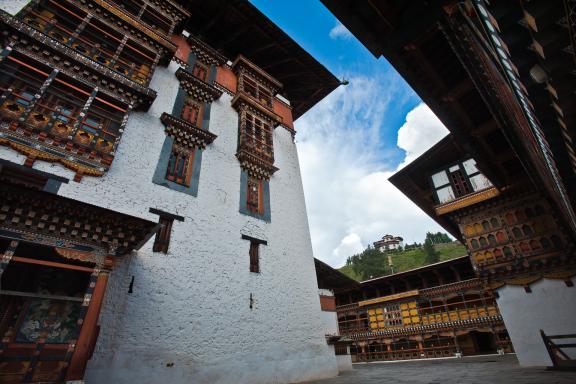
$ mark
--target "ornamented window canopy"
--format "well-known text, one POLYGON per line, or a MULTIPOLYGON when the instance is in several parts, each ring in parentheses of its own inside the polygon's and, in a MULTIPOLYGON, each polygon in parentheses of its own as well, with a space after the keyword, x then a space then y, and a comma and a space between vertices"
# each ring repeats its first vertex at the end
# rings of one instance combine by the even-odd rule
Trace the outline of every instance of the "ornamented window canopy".
POLYGON ((4 182, 0 185, 0 193, 3 198, 0 207, 0 234, 4 237, 20 240, 30 241, 53 246, 83 250, 103 249, 110 255, 123 255, 141 247, 159 228, 158 224, 152 222, 42 191, 32 190, 4 182))
POLYGON ((222 95, 222 91, 207 82, 203 81, 186 70, 181 68, 176 71, 176 76, 180 82, 181 87, 185 89, 188 95, 198 101, 203 102, 211 102, 218 99, 222 95))
POLYGON ((196 59, 207 65, 221 66, 226 64, 227 60, 225 56, 224 56, 201 40, 194 36, 190 35, 187 39, 191 50, 196 56, 196 59))
POLYGON ((165 127, 165 131, 167 135, 172 137, 181 145, 193 148, 199 148, 203 149, 208 145, 212 143, 217 136, 210 132, 197 127, 194 125, 184 120, 167 113, 163 113, 161 116, 161 120, 165 127))

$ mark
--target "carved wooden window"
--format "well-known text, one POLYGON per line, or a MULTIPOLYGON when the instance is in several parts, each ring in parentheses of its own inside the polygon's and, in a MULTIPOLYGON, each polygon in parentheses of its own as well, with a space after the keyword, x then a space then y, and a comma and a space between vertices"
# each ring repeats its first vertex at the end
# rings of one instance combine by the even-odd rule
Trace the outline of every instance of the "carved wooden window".
POLYGON ((255 155, 271 163, 274 163, 273 154, 273 148, 272 129, 271 125, 255 115, 250 113, 245 113, 245 128, 243 133, 242 131, 241 142, 241 146, 247 148, 255 155))
POLYGON ((257 179, 253 177, 249 176, 247 186, 247 207, 249 211, 260 214, 264 214, 263 197, 263 184, 262 180, 257 179))
POLYGON ((194 155, 194 151, 188 148, 183 148, 174 143, 170 156, 166 173, 166 179, 185 186, 190 186, 190 181, 192 176, 194 155))
POLYGON ((187 98, 182 109, 181 115, 180 117, 184 120, 189 122, 197 127, 201 127, 201 118, 203 110, 201 104, 191 98, 187 98))
POLYGON ((173 218, 162 216, 160 216, 159 222, 162 226, 159 231, 156 235, 155 240, 153 246, 153 251, 156 252, 168 253, 173 222, 173 218))
POLYGON ((241 90, 252 97, 261 104, 269 108, 273 108, 273 96, 269 89, 262 85, 257 82, 250 77, 244 74, 242 77, 241 90))
POLYGON ((491 182, 477 169, 475 160, 469 159, 460 163, 451 166, 445 169, 435 173, 431 176, 431 181, 436 193, 438 203, 443 204, 476 191, 480 191, 493 186, 491 182))
POLYGON ((195 61, 192 71, 193 75, 198 78, 204 81, 207 81, 208 71, 208 67, 200 62, 199 61, 195 61))

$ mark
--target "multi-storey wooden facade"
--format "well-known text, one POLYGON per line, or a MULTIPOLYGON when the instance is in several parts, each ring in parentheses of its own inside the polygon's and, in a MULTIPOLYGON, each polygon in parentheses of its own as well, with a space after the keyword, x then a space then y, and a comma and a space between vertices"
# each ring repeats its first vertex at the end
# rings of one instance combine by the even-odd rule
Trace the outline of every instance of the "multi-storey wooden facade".
POLYGON ((411 270, 361 282, 358 287, 336 289, 338 323, 340 334, 353 340, 351 353, 355 361, 398 360, 449 357, 511 351, 511 344, 492 292, 486 288, 482 281, 474 276, 474 272, 467 256, 411 270))
POLYGON ((0 250, 0 383, 76 381, 123 383, 192 382, 291 382, 334 376, 339 372, 334 355, 321 332, 320 308, 294 139, 294 120, 340 84, 336 78, 247 1, 71 0, 2 1, 0 13, 0 250), (294 227, 288 234, 284 223, 294 227), (306 368, 290 369, 293 364, 306 368))
POLYGON ((575 234, 576 159, 573 145, 576 98, 573 91, 576 86, 574 51, 575 11, 573 1, 522 1, 518 2, 473 0, 410 4, 393 1, 371 2, 336 2, 325 0, 324 2, 375 55, 384 55, 395 67, 449 129, 451 134, 419 158, 392 177, 391 181, 429 215, 467 245, 477 276, 494 291, 520 362, 527 365, 547 365, 549 359, 539 335, 540 328, 549 334, 574 333, 574 311, 576 299, 573 287, 576 273, 575 234), (347 12, 351 7, 362 8, 362 12, 347 12))

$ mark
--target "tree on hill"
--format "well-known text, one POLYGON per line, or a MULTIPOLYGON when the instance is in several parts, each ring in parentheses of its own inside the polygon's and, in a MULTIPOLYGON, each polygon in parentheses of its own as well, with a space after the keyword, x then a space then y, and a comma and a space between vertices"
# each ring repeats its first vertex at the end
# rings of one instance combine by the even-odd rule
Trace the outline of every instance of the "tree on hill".
POLYGON ((347 265, 351 265, 354 272, 364 280, 382 276, 389 274, 390 270, 385 255, 379 250, 370 246, 362 252, 348 258, 347 265))
POLYGON ((431 240, 427 238, 424 243, 424 247, 423 247, 425 259, 426 264, 430 264, 435 263, 439 261, 439 254, 435 249, 431 240))
POLYGON ((449 236, 445 233, 438 232, 436 233, 427 232, 426 235, 426 240, 428 240, 433 244, 437 244, 448 243, 452 242, 452 241, 449 236))

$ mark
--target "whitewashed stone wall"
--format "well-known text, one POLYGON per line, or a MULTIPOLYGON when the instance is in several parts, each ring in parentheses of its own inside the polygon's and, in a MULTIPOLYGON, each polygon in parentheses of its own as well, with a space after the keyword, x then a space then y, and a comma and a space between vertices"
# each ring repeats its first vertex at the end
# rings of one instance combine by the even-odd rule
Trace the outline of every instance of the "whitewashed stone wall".
MULTIPOLYGON (((567 287, 565 283, 560 280, 543 279, 530 285, 531 293, 526 293, 523 287, 507 285, 499 289, 497 303, 509 334, 519 361, 522 366, 551 366, 552 364, 539 332, 541 328, 547 335, 568 334, 576 334, 576 287, 567 287)), ((576 350, 572 349, 565 350, 571 358, 576 358, 576 350)), ((557 342, 564 343, 575 343, 576 340, 565 339, 557 342)), ((576 284, 576 278, 572 278, 572 282, 576 284)))
MULTIPOLYGON (((152 253, 152 239, 138 252, 119 261, 111 275, 100 319, 101 328, 96 350, 86 372, 86 383, 287 383, 336 376, 338 369, 333 350, 326 344, 319 302, 316 277, 297 153, 290 132, 278 127, 274 133, 275 164, 279 169, 270 180, 271 224, 239 213, 240 183, 240 168, 236 157, 238 119, 236 111, 230 106, 231 97, 226 94, 212 104, 209 129, 219 137, 203 152, 198 198, 151 183, 165 137, 164 128, 159 119, 162 112, 170 112, 177 93, 176 64, 172 62, 168 68, 158 68, 150 87, 158 91, 158 96, 148 113, 132 113, 111 168, 102 178, 84 177, 81 183, 63 184, 58 194, 124 213, 156 221, 158 217, 147 212, 152 207, 184 216, 185 222, 174 221, 169 254, 152 253), (249 242, 241 239, 242 233, 269 241, 267 246, 260 246, 260 274, 249 272, 249 242), (135 279, 133 294, 127 294, 132 275, 135 279), (249 308, 250 293, 254 300, 254 309, 249 308)), ((73 173, 60 165, 38 161, 34 168, 72 179, 73 173)), ((8 149, 1 148, 1 157, 22 163, 23 157, 8 149)))

